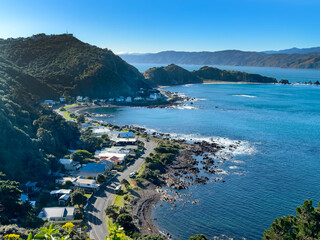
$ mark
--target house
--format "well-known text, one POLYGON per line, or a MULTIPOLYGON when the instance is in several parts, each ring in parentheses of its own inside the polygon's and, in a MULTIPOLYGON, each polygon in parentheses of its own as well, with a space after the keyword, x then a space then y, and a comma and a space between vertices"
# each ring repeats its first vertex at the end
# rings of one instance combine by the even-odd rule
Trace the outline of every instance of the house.
POLYGON ((39 183, 35 182, 28 181, 25 185, 26 191, 28 194, 36 192, 40 192, 41 188, 37 187, 37 184, 39 183))
POLYGON ((59 205, 62 206, 66 206, 68 203, 70 199, 70 195, 68 194, 63 194, 63 195, 59 197, 58 202, 59 205))
POLYGON ((56 102, 53 100, 46 100, 45 99, 44 104, 48 106, 53 106, 56 102))
POLYGON ((83 189, 89 191, 97 191, 99 189, 100 185, 96 183, 96 180, 92 179, 87 179, 79 177, 78 177, 74 183, 74 185, 75 187, 83 189))
POLYGON ((59 98, 60 102, 64 102, 65 98, 61 97, 59 98))
POLYGON ((108 100, 109 102, 113 102, 114 100, 114 98, 109 98, 108 100))
POLYGON ((78 175, 84 177, 96 177, 99 173, 103 175, 106 169, 106 165, 105 164, 95 163, 89 163, 85 165, 79 170, 79 171, 78 175))
POLYGON ((93 128, 92 129, 93 135, 97 137, 101 137, 102 135, 110 133, 110 130, 103 126, 98 126, 93 128))
POLYGON ((81 167, 80 163, 72 160, 73 159, 61 159, 60 158, 59 163, 63 165, 66 170, 71 171, 79 170, 81 167))
POLYGON ((56 178, 56 183, 58 184, 62 184, 60 185, 67 183, 65 182, 69 182, 74 183, 77 179, 73 177, 65 177, 57 179, 56 178))
POLYGON ((106 165, 105 166, 105 170, 108 171, 109 171, 113 168, 114 164, 111 160, 110 162, 107 158, 101 158, 100 162, 98 163, 106 165))
POLYGON ((125 101, 128 102, 132 102, 132 97, 128 96, 125 101))
POLYGON ((50 195, 53 197, 60 197, 67 194, 70 195, 72 191, 71 189, 57 189, 59 190, 54 190, 50 192, 50 195))
POLYGON ((139 97, 136 97, 132 100, 137 101, 143 101, 144 99, 143 98, 138 96, 139 97))
POLYGON ((82 102, 83 101, 83 97, 81 96, 77 96, 76 99, 76 101, 82 102))
POLYGON ((43 208, 39 214, 38 217, 42 218, 43 220, 47 220, 51 222, 58 221, 70 221, 74 220, 75 214, 75 207, 46 207, 48 208, 43 208))
POLYGON ((157 99, 161 98, 161 94, 159 93, 150 93, 149 98, 149 99, 153 100, 157 100, 157 99))
POLYGON ((31 205, 31 206, 35 207, 36 201, 30 201, 30 200, 27 194, 21 194, 21 197, 20 198, 22 203, 24 203, 28 201, 31 205))
POLYGON ((117 100, 115 101, 120 102, 124 102, 125 100, 126 99, 122 96, 119 97, 115 99, 117 100))
POLYGON ((120 132, 118 136, 118 138, 135 138, 135 134, 132 132, 120 132))

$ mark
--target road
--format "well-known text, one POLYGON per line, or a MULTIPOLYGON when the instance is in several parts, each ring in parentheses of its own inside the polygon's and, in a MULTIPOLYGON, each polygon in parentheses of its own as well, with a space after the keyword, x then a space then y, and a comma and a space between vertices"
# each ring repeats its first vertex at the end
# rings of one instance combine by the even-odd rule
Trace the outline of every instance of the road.
POLYGON ((104 240, 107 233, 107 227, 105 217, 105 210, 107 206, 111 205, 114 198, 114 188, 120 183, 123 178, 129 180, 129 174, 140 169, 142 164, 144 163, 144 159, 152 153, 157 145, 157 143, 151 140, 148 142, 143 139, 138 139, 144 142, 145 146, 145 153, 141 157, 136 160, 134 164, 125 169, 123 172, 119 172, 119 175, 114 179, 106 186, 106 185, 101 186, 100 190, 95 193, 91 198, 85 211, 85 220, 88 227, 88 234, 90 239, 99 240, 104 240))

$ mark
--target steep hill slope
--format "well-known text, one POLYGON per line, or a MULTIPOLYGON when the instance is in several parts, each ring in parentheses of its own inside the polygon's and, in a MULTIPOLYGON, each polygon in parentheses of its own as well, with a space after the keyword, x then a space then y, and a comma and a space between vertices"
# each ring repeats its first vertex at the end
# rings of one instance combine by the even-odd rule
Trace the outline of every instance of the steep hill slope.
POLYGON ((213 65, 246 66, 272 67, 291 68, 299 68, 320 69, 320 54, 316 55, 304 54, 267 54, 260 52, 246 52, 235 50, 225 50, 227 51, 209 52, 184 52, 168 51, 151 54, 147 54, 133 55, 135 54, 120 55, 124 60, 130 63, 145 63, 168 64, 172 63, 177 64, 213 65))
POLYGON ((137 69, 127 63, 107 49, 102 49, 82 42, 69 34, 46 36, 48 35, 40 34, 29 38, 6 40, 0 41, 0 56, 12 62, 29 73, 39 79, 53 90, 52 94, 65 94, 73 96, 78 95, 82 95, 92 97, 103 97, 125 95, 130 95, 134 93, 141 87, 146 87, 143 77, 137 69))
POLYGON ((166 85, 168 86, 173 85, 177 85, 195 83, 201 83, 210 80, 214 81, 237 82, 241 82, 264 83, 277 83, 276 79, 262 76, 258 74, 253 74, 244 72, 223 70, 216 68, 205 66, 196 71, 191 72, 184 69, 176 65, 172 64, 165 67, 157 67, 149 69, 143 73, 149 84, 153 86, 161 86, 166 85))
POLYGON ((202 81, 201 80, 191 73, 183 68, 173 64, 172 64, 165 67, 153 68, 149 69, 143 73, 144 77, 148 79, 148 83, 153 86, 154 86, 177 85, 191 83, 199 83, 202 81))
POLYGON ((77 139, 79 133, 77 128, 74 123, 67 122, 48 109, 43 108, 39 103, 39 96, 48 96, 52 91, 52 89, 10 62, 0 57, 0 158, 0 171, 6 174, 8 178, 20 181, 36 180, 38 181, 48 179, 48 171, 53 168, 57 161, 56 156, 63 154, 73 141, 77 139))

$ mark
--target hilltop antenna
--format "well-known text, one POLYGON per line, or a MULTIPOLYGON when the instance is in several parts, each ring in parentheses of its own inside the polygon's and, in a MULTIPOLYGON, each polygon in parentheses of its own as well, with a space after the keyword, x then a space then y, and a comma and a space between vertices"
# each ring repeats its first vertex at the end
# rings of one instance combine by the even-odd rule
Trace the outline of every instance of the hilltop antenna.
POLYGON ((68 29, 66 27, 66 34, 68 34, 68 29))

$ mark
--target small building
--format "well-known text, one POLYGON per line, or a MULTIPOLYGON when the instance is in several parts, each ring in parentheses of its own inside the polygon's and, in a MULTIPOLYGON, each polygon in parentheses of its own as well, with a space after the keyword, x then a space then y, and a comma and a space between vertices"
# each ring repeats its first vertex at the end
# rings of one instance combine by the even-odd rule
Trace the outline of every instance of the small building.
POLYGON ((128 102, 132 102, 132 97, 128 96, 125 101, 128 102))
POLYGON ((145 100, 143 98, 138 96, 139 97, 135 97, 133 100, 137 102, 145 100))
POLYGON ((65 177, 57 179, 56 178, 56 183, 58 184, 62 184, 60 185, 67 183, 65 182, 69 182, 74 183, 77 179, 74 177, 65 177))
POLYGON ((132 132, 120 132, 118 136, 118 138, 135 138, 135 134, 132 132))
POLYGON ((103 126, 98 126, 93 128, 92 129, 93 135, 97 137, 101 137, 102 135, 110 133, 110 130, 103 126))
POLYGON ((70 197, 70 195, 68 194, 63 194, 63 195, 59 197, 58 202, 59 205, 61 206, 65 206, 69 203, 70 197))
POLYGON ((76 101, 82 102, 83 101, 83 97, 81 96, 77 96, 76 99, 76 101))
POLYGON ((78 162, 74 161, 71 159, 61 159, 60 158, 59 163, 63 165, 66 170, 71 171, 79 170, 81 168, 81 164, 78 162))
POLYGON ((66 195, 66 194, 70 195, 72 191, 71 189, 60 189, 56 190, 52 190, 50 193, 51 196, 54 197, 61 197, 62 195, 66 195))
POLYGON ((114 98, 110 98, 109 97, 108 102, 113 102, 114 100, 114 98))
POLYGON ((45 99, 44 104, 48 106, 52 106, 56 104, 57 103, 53 100, 46 100, 45 99))
POLYGON ((101 185, 97 184, 95 179, 87 179, 79 177, 73 183, 76 188, 80 188, 90 192, 92 191, 94 192, 98 190, 100 186, 101 185))
POLYGON ((47 220, 51 222, 60 221, 70 221, 74 220, 75 214, 75 207, 46 207, 48 208, 43 208, 39 214, 38 217, 42 218, 43 220, 47 220))
POLYGON ((59 98, 60 102, 64 102, 65 98, 61 97, 59 98))
POLYGON ((85 165, 84 165, 79 171, 78 175, 84 177, 95 177, 99 174, 104 174, 105 170, 106 170, 106 166, 105 164, 95 163, 89 163, 85 165))
POLYGON ((125 100, 126 99, 122 96, 119 97, 115 99, 117 100, 115 101, 120 102, 124 102, 125 100))
POLYGON ((98 163, 106 165, 105 166, 106 171, 109 171, 113 168, 114 164, 112 161, 108 160, 108 158, 101 158, 100 162, 98 163))

